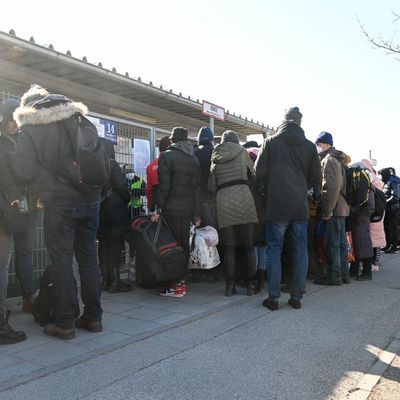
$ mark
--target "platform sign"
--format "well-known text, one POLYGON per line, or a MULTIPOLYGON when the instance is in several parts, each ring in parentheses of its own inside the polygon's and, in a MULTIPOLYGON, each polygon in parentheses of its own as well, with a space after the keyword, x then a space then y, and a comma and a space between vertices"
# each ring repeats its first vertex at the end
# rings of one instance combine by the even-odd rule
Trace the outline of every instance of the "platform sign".
POLYGON ((202 105, 202 114, 221 121, 225 121, 225 109, 212 103, 203 100, 202 105))
POLYGON ((98 136, 109 140, 116 144, 118 143, 118 126, 117 122, 105 119, 102 119, 94 117, 88 116, 87 118, 95 125, 98 133, 98 136))
POLYGON ((374 166, 378 165, 377 164, 377 159, 371 159, 370 162, 371 160, 371 165, 374 166))

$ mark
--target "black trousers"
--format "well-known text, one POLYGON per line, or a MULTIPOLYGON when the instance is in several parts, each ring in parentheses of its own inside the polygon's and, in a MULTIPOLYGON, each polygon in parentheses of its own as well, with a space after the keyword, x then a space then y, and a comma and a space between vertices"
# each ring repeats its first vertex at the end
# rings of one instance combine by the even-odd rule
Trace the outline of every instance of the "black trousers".
POLYGON ((362 275, 366 275, 371 276, 372 272, 371 267, 372 269, 372 257, 369 258, 359 259, 358 258, 355 262, 351 263, 350 269, 350 273, 353 275, 358 275, 359 268, 360 266, 360 262, 362 262, 363 266, 363 268, 362 275))
POLYGON ((107 286, 109 286, 117 279, 119 279, 119 272, 121 261, 121 253, 123 248, 124 242, 124 237, 102 237, 98 239, 98 253, 99 261, 101 272, 102 280, 107 282, 107 286))
POLYGON ((224 257, 224 263, 226 276, 226 280, 229 281, 234 280, 237 273, 236 268, 235 256, 237 246, 241 247, 242 254, 244 255, 244 262, 245 276, 246 280, 253 279, 255 274, 255 259, 253 241, 253 236, 254 228, 253 224, 241 224, 243 225, 232 226, 221 229, 220 233, 225 246, 224 257))
POLYGON ((385 215, 384 222, 384 226, 386 239, 387 247, 393 246, 397 246, 398 242, 399 220, 399 210, 395 210, 393 211, 387 210, 385 215))
POLYGON ((166 214, 163 214, 163 218, 164 217, 169 228, 173 234, 177 242, 183 249, 185 253, 184 275, 182 277, 183 280, 185 280, 188 264, 190 252, 189 246, 190 232, 190 227, 191 219, 190 217, 170 215, 166 214))

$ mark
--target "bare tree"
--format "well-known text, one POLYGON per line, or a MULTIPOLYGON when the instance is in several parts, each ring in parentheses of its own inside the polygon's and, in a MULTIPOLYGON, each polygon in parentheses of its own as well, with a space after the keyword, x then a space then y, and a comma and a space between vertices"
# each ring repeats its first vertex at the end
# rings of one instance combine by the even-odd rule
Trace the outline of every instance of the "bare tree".
MULTIPOLYGON (((358 21, 362 31, 368 40, 375 48, 383 50, 385 53, 390 55, 395 54, 400 54, 400 41, 397 37, 397 31, 394 31, 391 38, 388 39, 380 36, 372 36, 364 27, 358 19, 358 21)), ((400 20, 400 14, 396 13, 397 12, 392 11, 394 18, 391 24, 396 25, 400 20)))

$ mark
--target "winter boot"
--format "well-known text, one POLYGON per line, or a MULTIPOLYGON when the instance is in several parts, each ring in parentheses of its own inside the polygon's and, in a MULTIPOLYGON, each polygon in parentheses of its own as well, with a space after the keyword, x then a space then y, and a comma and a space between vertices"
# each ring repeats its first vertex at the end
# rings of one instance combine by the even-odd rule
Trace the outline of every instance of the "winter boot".
POLYGON ((257 270, 257 274, 256 275, 257 279, 257 283, 255 287, 255 292, 257 293, 261 291, 265 288, 265 271, 263 270, 257 270))
POLYGON ((227 297, 231 297, 236 292, 235 283, 233 280, 228 280, 226 283, 226 287, 225 296, 227 297))
POLYGON ((20 331, 14 331, 11 327, 8 322, 8 315, 6 314, 0 314, 0 345, 3 344, 13 344, 18 343, 23 341, 27 338, 25 333, 20 331))

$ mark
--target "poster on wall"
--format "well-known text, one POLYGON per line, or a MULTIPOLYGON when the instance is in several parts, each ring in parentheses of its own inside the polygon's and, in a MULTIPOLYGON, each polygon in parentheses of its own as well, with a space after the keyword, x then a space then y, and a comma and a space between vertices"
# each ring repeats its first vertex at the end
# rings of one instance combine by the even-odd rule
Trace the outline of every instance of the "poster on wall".
POLYGON ((147 166, 150 164, 150 141, 143 139, 133 139, 133 166, 135 173, 140 174, 145 174, 147 166))
POLYGON ((116 122, 114 121, 88 116, 87 118, 96 126, 98 133, 99 137, 105 138, 111 141, 115 144, 119 143, 118 142, 118 126, 116 122))

